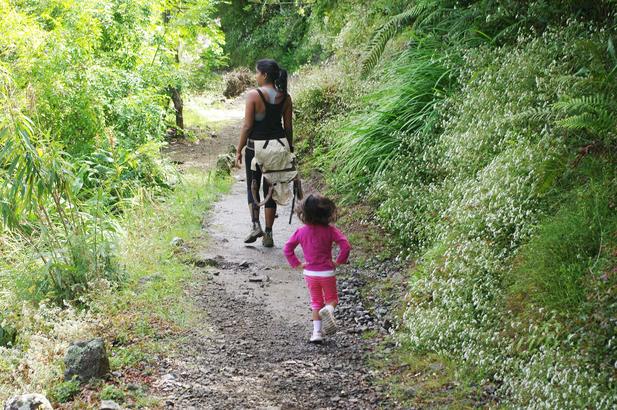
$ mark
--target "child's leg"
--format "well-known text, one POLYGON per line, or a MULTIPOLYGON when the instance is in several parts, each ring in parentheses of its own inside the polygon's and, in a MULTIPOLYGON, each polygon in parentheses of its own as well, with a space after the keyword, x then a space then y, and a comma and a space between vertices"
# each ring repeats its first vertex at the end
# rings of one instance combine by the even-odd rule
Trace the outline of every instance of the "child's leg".
POLYGON ((336 286, 336 279, 333 275, 332 277, 323 277, 319 278, 324 292, 324 299, 326 302, 325 306, 320 310, 319 314, 322 320, 323 327, 321 332, 326 335, 332 334, 336 332, 337 327, 334 315, 334 309, 338 302, 338 296, 336 286))
POLYGON ((319 310, 325 305, 324 300, 324 295, 321 284, 317 278, 309 276, 305 276, 305 280, 308 288, 311 302, 312 316, 313 323, 314 327, 314 333, 321 331, 321 319, 319 314, 319 310))
POLYGON ((338 298, 337 286, 336 277, 332 275, 332 277, 323 278, 322 285, 324 294, 324 298, 326 303, 326 307, 333 312, 339 301, 338 298))

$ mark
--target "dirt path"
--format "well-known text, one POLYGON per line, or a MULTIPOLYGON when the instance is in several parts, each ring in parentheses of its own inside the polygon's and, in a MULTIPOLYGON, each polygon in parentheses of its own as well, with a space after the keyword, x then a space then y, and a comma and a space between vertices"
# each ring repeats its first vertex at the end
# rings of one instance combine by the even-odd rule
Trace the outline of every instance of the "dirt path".
MULTIPOLYGON (((167 408, 196 409, 274 408, 289 409, 339 408, 358 409, 388 407, 372 382, 372 376, 365 363, 366 354, 371 348, 370 343, 361 338, 359 333, 373 323, 359 300, 359 280, 342 271, 339 281, 341 331, 321 345, 308 344, 311 327, 308 297, 301 274, 288 268, 281 249, 285 241, 298 226, 297 218, 288 224, 290 206, 280 209, 274 228, 275 248, 262 248, 260 240, 248 247, 241 241, 249 228, 249 221, 243 172, 237 172, 231 192, 219 201, 205 220, 205 240, 196 251, 197 265, 202 266, 186 293, 205 312, 206 320, 195 328, 182 343, 182 351, 161 360, 159 380, 154 385, 167 408)), ((238 120, 219 132, 219 144, 212 144, 202 162, 208 164, 236 138, 239 125, 238 120)), ((172 156, 193 165, 199 161, 200 148, 189 153, 177 148, 172 156)))

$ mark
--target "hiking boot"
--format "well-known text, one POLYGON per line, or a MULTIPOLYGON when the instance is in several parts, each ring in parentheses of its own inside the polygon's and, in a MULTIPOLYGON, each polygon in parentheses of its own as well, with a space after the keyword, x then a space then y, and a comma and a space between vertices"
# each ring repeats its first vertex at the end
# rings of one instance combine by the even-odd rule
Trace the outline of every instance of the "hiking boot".
POLYGON ((312 343, 322 343, 323 340, 322 333, 318 331, 317 332, 313 332, 311 336, 309 341, 312 343))
POLYGON ((319 312, 322 322, 322 335, 329 335, 333 334, 337 331, 337 327, 335 319, 333 314, 327 307, 323 307, 319 312))
POLYGON ((253 222, 252 230, 251 231, 247 237, 245 238, 244 243, 251 243, 256 242, 257 238, 261 237, 265 234, 264 233, 259 222, 253 222))
POLYGON ((262 242, 263 246, 269 248, 274 246, 272 232, 265 232, 263 235, 262 242))

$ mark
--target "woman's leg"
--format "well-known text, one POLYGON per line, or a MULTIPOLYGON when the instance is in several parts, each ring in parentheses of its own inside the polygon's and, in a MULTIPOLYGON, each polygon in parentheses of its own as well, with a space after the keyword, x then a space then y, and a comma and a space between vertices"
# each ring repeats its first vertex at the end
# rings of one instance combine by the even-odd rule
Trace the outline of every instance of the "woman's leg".
POLYGON ((255 171, 251 170, 250 166, 254 155, 254 150, 247 147, 245 150, 245 168, 246 172, 247 194, 248 204, 252 225, 252 229, 244 241, 246 243, 251 243, 256 241, 258 237, 264 236, 262 231, 259 219, 259 207, 255 205, 260 201, 259 194, 259 187, 257 191, 258 198, 253 198, 252 191, 252 183, 253 179, 257 180, 259 185, 261 178, 261 172, 259 168, 255 171))
MULTIPOLYGON (((262 241, 263 247, 274 247, 272 228, 275 219, 276 211, 276 202, 271 198, 266 202, 264 211, 265 215, 265 232, 262 241)), ((264 197, 267 195, 270 185, 264 177, 263 182, 263 193, 264 197)))
MULTIPOLYGON (((247 147, 245 150, 245 159, 244 157, 247 189, 247 196, 251 218, 253 222, 255 221, 254 217, 255 215, 253 211, 253 205, 260 202, 259 193, 259 186, 261 182, 261 171, 258 166, 255 171, 251 170, 251 163, 254 157, 254 150, 247 147), (258 187, 257 192, 258 198, 253 198, 252 191, 252 183, 253 179, 257 180, 258 187)), ((259 209, 257 209, 257 221, 259 218, 259 209)))
MULTIPOLYGON (((271 198, 265 203, 265 224, 267 231, 272 229, 275 218, 277 206, 276 202, 271 198)), ((267 195, 270 185, 265 178, 263 181, 263 193, 264 197, 267 195)))

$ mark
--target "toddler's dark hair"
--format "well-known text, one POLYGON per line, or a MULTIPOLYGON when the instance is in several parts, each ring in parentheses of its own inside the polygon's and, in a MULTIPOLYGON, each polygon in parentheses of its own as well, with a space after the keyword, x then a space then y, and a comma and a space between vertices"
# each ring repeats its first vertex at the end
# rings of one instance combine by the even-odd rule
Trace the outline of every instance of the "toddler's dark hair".
POLYGON ((309 225, 321 225, 326 226, 330 223, 336 220, 336 207, 333 201, 330 199, 318 194, 309 194, 299 205, 296 210, 297 215, 302 222, 309 225))

